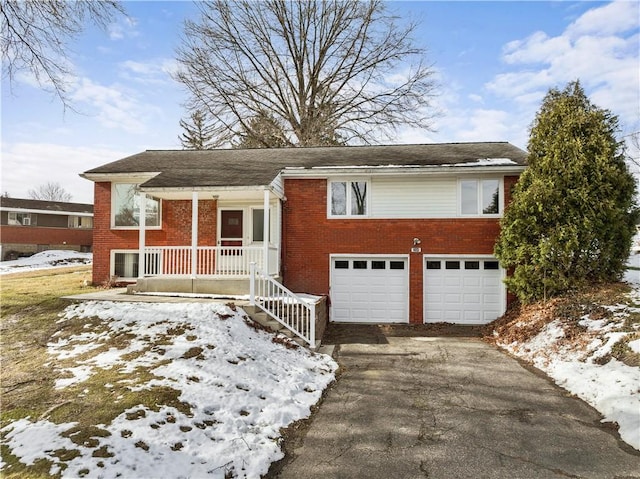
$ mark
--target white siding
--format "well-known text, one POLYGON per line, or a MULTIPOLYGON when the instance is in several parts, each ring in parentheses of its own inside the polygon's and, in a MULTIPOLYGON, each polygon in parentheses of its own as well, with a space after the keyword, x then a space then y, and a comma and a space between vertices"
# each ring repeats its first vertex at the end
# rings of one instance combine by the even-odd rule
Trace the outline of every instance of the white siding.
POLYGON ((457 178, 429 178, 425 177, 407 178, 382 178, 372 177, 371 182, 371 217, 376 218, 451 218, 457 216, 457 178))

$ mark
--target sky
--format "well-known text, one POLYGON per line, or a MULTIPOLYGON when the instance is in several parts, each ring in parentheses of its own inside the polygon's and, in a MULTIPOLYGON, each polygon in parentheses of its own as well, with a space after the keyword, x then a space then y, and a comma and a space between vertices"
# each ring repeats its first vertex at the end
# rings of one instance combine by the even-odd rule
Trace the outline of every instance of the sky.
MULTIPOLYGON (((640 1, 624 0, 611 2, 573 1, 532 2, 434 1, 389 2, 388 8, 403 20, 420 22, 415 38, 417 44, 427 49, 427 61, 432 63, 439 90, 433 104, 438 113, 431 130, 401 129, 393 143, 422 143, 478 141, 508 141, 526 150, 529 128, 545 94, 552 88, 562 89, 568 82, 579 79, 591 101, 619 116, 621 140, 640 129, 640 1)), ((90 25, 69 47, 69 61, 75 73, 70 90, 71 108, 65 108, 55 96, 38 87, 29 75, 21 75, 11 86, 2 78, 0 191, 16 198, 27 198, 30 190, 49 182, 59 182, 72 196, 72 201, 93 203, 93 183, 78 176, 84 171, 148 149, 179 149, 180 119, 189 116, 184 107, 187 96, 184 88, 170 77, 176 70, 175 52, 181 41, 184 18, 197 19, 198 7, 190 1, 123 1, 127 14, 102 30, 90 25)))

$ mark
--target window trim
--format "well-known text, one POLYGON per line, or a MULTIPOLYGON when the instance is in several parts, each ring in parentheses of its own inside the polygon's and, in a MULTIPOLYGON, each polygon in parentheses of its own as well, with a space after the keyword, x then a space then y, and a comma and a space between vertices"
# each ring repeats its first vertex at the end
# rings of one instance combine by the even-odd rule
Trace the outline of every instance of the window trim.
POLYGON ((458 198, 457 199, 457 209, 459 217, 470 218, 498 218, 502 217, 504 209, 504 176, 497 177, 491 176, 476 176, 472 177, 459 177, 457 183, 458 198), (498 213, 492 213, 488 214, 482 213, 481 207, 483 203, 483 193, 482 182, 489 180, 498 181, 498 213), (476 213, 463 213, 462 208, 462 184, 466 181, 476 181, 476 213))
POLYGON ((76 230, 88 230, 93 229, 93 216, 68 215, 68 228, 76 230), (85 220, 91 223, 91 226, 83 226, 82 224, 85 218, 89 218, 89 220, 85 220), (77 222, 80 226, 75 226, 77 222))
MULTIPOLYGON (((135 185, 136 187, 140 184, 130 181, 111 182, 110 217, 110 228, 114 230, 139 230, 141 225, 133 226, 117 226, 115 222, 116 212, 115 202, 116 200, 115 189, 117 185, 135 185)), ((162 216, 163 202, 161 198, 150 197, 158 201, 158 225, 154 226, 145 225, 145 230, 162 230, 162 226, 163 220, 162 216)), ((138 191, 137 195, 139 195, 138 191)))
POLYGON ((7 217, 7 226, 35 226, 32 221, 33 217, 31 212, 9 211, 7 217), (18 215, 22 216, 23 221, 26 220, 26 222, 22 222, 18 220, 18 215))
POLYGON ((332 178, 327 180, 327 218, 336 219, 343 219, 347 218, 351 219, 358 218, 366 218, 370 217, 371 205, 371 183, 370 178, 355 177, 351 178, 332 178), (359 182, 364 182, 366 186, 366 209, 365 214, 359 215, 350 214, 352 207, 352 190, 349 186, 350 183, 356 183, 359 182), (347 197, 346 200, 346 213, 343 215, 336 215, 332 214, 332 183, 348 183, 346 190, 347 197))

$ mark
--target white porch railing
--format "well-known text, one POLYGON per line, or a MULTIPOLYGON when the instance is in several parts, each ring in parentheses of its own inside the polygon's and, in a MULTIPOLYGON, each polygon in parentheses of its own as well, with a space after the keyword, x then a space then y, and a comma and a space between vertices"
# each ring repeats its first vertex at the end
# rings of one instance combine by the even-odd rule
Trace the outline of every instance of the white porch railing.
MULTIPOLYGON (((186 275, 199 276, 249 276, 251 262, 264 267, 264 248, 260 246, 201 246, 196 249, 195 273, 192 269, 193 265, 192 258, 193 250, 191 246, 147 246, 144 250, 144 276, 182 276, 186 275)), ((277 274, 279 269, 278 260, 278 251, 276 247, 269 247, 269 270, 271 274, 277 274)))
POLYGON ((270 276, 264 273, 255 263, 250 263, 250 305, 255 305, 313 347, 315 346, 315 332, 316 320, 315 303, 305 300, 289 290, 270 276))

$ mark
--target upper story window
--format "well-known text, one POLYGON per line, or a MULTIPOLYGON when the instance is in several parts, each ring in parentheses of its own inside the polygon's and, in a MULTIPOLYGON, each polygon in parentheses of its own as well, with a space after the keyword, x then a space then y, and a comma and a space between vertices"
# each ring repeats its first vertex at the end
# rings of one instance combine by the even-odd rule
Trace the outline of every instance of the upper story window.
POLYGON ((89 229, 93 228, 93 217, 75 216, 69 216, 68 223, 68 228, 74 228, 89 229))
POLYGON ((501 211, 500 192, 500 180, 496 179, 471 179, 460 181, 460 211, 462 215, 499 215, 501 211))
MULTIPOLYGON (((112 187, 112 226, 118 228, 135 228, 139 226, 140 210, 140 197, 138 193, 136 184, 128 183, 115 183, 112 187)), ((146 202, 146 220, 145 222, 147 227, 161 227, 161 221, 160 200, 151 197, 147 197, 146 202)))
POLYGON ((355 180, 351 181, 329 181, 329 215, 335 217, 348 216, 364 216, 368 215, 368 182, 364 180, 355 180))
POLYGON ((29 226, 35 225, 36 214, 27 213, 13 212, 8 212, 8 225, 29 226))

